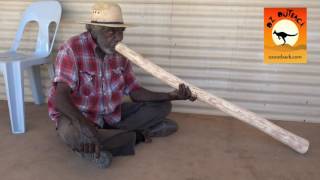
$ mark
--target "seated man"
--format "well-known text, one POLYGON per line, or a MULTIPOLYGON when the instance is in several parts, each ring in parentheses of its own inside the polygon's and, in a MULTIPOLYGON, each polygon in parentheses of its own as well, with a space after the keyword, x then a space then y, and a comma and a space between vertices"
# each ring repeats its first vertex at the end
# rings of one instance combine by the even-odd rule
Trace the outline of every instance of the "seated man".
POLYGON ((190 89, 181 83, 179 89, 168 93, 152 92, 140 86, 135 78, 130 62, 115 51, 115 45, 123 39, 123 32, 127 26, 123 21, 120 7, 116 4, 108 3, 98 3, 93 6, 91 22, 86 23, 87 32, 81 34, 70 39, 59 48, 55 64, 55 75, 53 84, 50 90, 48 103, 49 109, 49 115, 56 123, 58 134, 64 142, 78 154, 87 159, 95 161, 101 169, 110 165, 112 156, 126 155, 130 155, 134 154, 134 146, 140 142, 150 142, 152 137, 156 137, 167 136, 177 131, 178 126, 175 122, 166 118, 171 111, 171 100, 195 100, 191 93, 190 89), (124 95, 129 95, 133 102, 127 103, 122 103, 122 99, 124 95))

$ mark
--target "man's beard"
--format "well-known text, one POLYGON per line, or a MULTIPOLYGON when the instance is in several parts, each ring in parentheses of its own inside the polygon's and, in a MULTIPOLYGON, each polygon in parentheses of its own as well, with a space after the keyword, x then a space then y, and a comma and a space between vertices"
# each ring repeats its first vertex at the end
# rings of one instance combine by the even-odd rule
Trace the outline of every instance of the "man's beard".
POLYGON ((102 47, 103 48, 100 47, 103 52, 107 55, 110 55, 115 53, 115 50, 110 48, 102 47))
POLYGON ((100 48, 106 55, 110 55, 115 53, 115 48, 114 47, 115 45, 110 46, 106 46, 106 44, 103 44, 106 42, 102 42, 100 46, 100 48))

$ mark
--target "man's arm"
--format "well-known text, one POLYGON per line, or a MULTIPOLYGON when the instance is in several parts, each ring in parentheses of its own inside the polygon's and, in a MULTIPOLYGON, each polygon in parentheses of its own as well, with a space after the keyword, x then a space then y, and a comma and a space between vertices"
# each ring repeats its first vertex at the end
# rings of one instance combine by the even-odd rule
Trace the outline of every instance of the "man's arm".
POLYGON ((196 99, 196 97, 192 96, 191 90, 186 86, 184 84, 180 84, 178 90, 175 90, 171 92, 166 93, 160 92, 154 92, 146 89, 142 87, 134 91, 129 94, 130 98, 135 102, 139 102, 152 101, 154 102, 159 101, 163 101, 182 100, 186 100, 195 101, 196 99))
POLYGON ((97 135, 97 131, 94 124, 91 121, 87 120, 75 106, 72 102, 71 98, 71 94, 72 90, 71 89, 67 84, 62 82, 58 82, 56 86, 56 95, 54 101, 55 106, 59 112, 70 119, 72 124, 77 128, 79 129, 81 138, 83 142, 80 146, 78 150, 81 152, 87 153, 91 153, 95 152, 97 156, 98 157, 99 157, 100 151, 100 146, 99 141, 97 135), (88 143, 85 139, 86 138, 93 143, 88 143))
POLYGON ((85 121, 86 118, 82 115, 80 111, 74 106, 71 100, 71 96, 70 96, 72 92, 71 88, 65 83, 61 82, 58 82, 56 86, 56 95, 54 99, 54 102, 55 106, 59 112, 60 112, 65 116, 69 118, 72 122, 73 123, 75 123, 79 121, 85 121))

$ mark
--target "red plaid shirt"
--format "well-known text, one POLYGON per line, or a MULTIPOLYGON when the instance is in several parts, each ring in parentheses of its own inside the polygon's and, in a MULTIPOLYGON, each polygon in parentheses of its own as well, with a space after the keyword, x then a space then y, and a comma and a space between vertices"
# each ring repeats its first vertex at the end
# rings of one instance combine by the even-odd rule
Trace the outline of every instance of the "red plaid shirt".
POLYGON ((50 89, 48 102, 49 114, 51 119, 57 122, 60 114, 56 109, 53 100, 55 97, 56 82, 63 82, 69 85, 72 90, 71 97, 73 103, 82 113, 86 117, 90 120, 101 126, 105 123, 111 125, 121 121, 121 109, 122 97, 139 88, 140 87, 135 78, 130 62, 118 53, 108 57, 103 60, 98 57, 95 52, 97 45, 93 40, 89 32, 85 32, 77 36, 73 37, 59 48, 55 64, 55 75, 52 86, 50 89))

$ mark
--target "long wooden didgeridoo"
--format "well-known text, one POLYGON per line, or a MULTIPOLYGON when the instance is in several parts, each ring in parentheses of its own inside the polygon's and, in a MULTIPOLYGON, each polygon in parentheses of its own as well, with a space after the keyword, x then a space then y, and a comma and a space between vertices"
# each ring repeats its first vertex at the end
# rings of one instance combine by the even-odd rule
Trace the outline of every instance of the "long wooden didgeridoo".
POLYGON ((161 80, 172 87, 178 89, 178 85, 181 83, 187 84, 194 95, 196 95, 198 100, 205 102, 212 106, 217 108, 226 113, 246 123, 255 127, 269 135, 275 139, 287 145, 296 151, 302 154, 306 153, 309 147, 309 141, 290 132, 261 117, 254 113, 242 108, 235 105, 223 99, 213 95, 184 81, 177 77, 169 73, 157 65, 153 63, 139 54, 132 50, 122 43, 118 43, 115 49, 121 54, 140 67, 155 77, 161 80))

